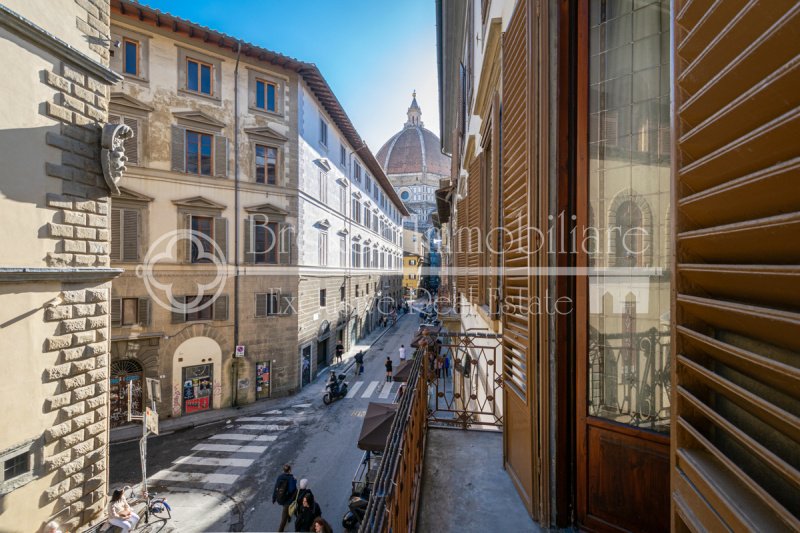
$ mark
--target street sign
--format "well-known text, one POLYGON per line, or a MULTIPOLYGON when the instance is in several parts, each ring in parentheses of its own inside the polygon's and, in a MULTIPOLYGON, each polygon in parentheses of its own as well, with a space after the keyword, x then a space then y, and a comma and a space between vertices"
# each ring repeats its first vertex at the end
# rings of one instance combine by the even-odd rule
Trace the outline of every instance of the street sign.
POLYGON ((146 429, 156 435, 158 435, 158 431, 159 421, 158 413, 154 411, 147 407, 146 410, 146 419, 145 417, 146 425, 146 429))
POLYGON ((245 353, 245 346, 243 345, 237 345, 235 349, 235 353, 234 356, 239 358, 244 357, 245 353))
POLYGON ((161 395, 160 380, 153 378, 146 378, 146 384, 149 402, 161 402, 161 395))

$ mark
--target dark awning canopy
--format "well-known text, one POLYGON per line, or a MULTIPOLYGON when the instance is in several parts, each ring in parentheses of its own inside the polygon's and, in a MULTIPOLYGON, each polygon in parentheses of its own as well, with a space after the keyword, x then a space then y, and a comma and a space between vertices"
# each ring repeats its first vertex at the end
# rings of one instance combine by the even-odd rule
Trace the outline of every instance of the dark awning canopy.
POLYGON ((398 365, 397 369, 394 373, 393 378, 394 381, 403 382, 407 382, 413 365, 414 360, 406 360, 398 365))
POLYGON ((376 452, 383 452, 393 422, 398 408, 398 404, 369 402, 358 440, 358 448, 365 451, 376 452))

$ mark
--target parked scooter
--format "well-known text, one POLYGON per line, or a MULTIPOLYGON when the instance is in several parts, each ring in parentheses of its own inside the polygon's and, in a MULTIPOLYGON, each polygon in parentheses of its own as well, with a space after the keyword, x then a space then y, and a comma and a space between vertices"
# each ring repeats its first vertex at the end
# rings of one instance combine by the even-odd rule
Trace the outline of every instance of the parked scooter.
POLYGON ((326 386, 326 391, 323 397, 323 401, 325 405, 329 405, 334 401, 345 397, 348 392, 348 384, 344 381, 345 377, 344 373, 337 376, 333 370, 331 373, 331 377, 326 386))
POLYGON ((368 494, 362 495, 353 495, 350 499, 349 506, 348 504, 349 510, 344 516, 342 520, 342 525, 347 533, 358 531, 359 528, 364 518, 368 504, 368 494))

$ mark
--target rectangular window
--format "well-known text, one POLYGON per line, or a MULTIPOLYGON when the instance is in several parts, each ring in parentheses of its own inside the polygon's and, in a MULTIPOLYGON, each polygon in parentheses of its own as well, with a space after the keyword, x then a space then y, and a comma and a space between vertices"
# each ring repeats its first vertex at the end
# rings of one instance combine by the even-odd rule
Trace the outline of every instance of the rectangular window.
POLYGON ((214 316, 213 311, 214 306, 211 302, 213 296, 207 295, 198 299, 196 296, 191 296, 185 297, 185 303, 190 311, 185 314, 185 321, 191 321, 212 320, 214 316))
POLYGON ((186 172, 192 174, 206 175, 208 176, 212 175, 213 161, 213 135, 209 134, 186 130, 186 159, 185 164, 186 172))
POLYGON ((352 218, 356 223, 360 223, 361 217, 361 204, 357 198, 352 198, 352 218))
MULTIPOLYGON (((352 247, 351 266, 356 268, 360 267, 361 257, 361 246, 357 243, 352 243, 352 247)), ((358 286, 356 286, 356 297, 358 294, 358 286)))
POLYGON ((328 186, 327 173, 321 170, 319 172, 319 200, 323 203, 327 204, 328 198, 328 186))
POLYGON ((328 262, 328 232, 320 232, 318 236, 318 248, 319 266, 327 266, 328 262))
POLYGON ((274 83, 265 81, 260 79, 256 81, 256 108, 274 112, 276 111, 276 103, 277 85, 274 83))
POLYGON ((361 166, 356 162, 354 163, 353 172, 353 178, 356 183, 360 183, 361 179, 361 166))
POLYGON ((25 452, 4 460, 4 468, 3 481, 7 481, 20 476, 30 471, 30 452, 25 452))
POLYGON ((319 303, 320 307, 326 307, 327 299, 326 295, 327 293, 326 289, 321 289, 319 292, 319 303))
POLYGON ((371 222, 370 221, 370 210, 368 205, 364 204, 363 209, 363 222, 364 226, 369 227, 370 227, 371 222))
POLYGON ((253 226, 254 238, 254 262, 262 264, 278 264, 279 242, 279 235, 280 228, 278 223, 254 224, 253 226))
POLYGON ((208 263, 212 261, 209 257, 214 253, 213 247, 211 243, 214 241, 214 218, 206 216, 191 216, 191 229, 197 237, 191 240, 191 263, 208 263))
POLYGON ((256 294, 256 317, 261 317, 272 316, 281 314, 279 306, 280 298, 280 293, 276 292, 271 292, 269 293, 264 293, 256 294))
POLYGON ((124 326, 133 325, 138 323, 138 298, 123 298, 121 304, 121 325, 124 326))
POLYGON ((339 239, 339 247, 340 253, 339 257, 340 267, 346 267, 346 236, 342 235, 339 239))
POLYGON ((320 119, 320 144, 327 147, 328 143, 328 126, 324 119, 320 119))
POLYGON ((187 58, 186 87, 187 90, 211 96, 213 94, 212 85, 212 65, 195 60, 187 58))
POLYGON ((141 217, 140 209, 111 208, 111 260, 129 262, 135 262, 139 260, 139 244, 141 217))
POLYGON ((364 178, 365 190, 370 195, 372 186, 371 185, 371 180, 369 175, 365 174, 364 178))
POLYGON ((339 209, 341 214, 346 216, 347 208, 347 204, 346 202, 347 198, 346 189, 342 186, 339 191, 339 196, 340 202, 339 209))
POLYGON ((140 60, 140 46, 139 42, 127 38, 124 39, 123 60, 123 67, 124 73, 134 76, 139 76, 140 74, 139 64, 140 60))
POLYGON ((340 301, 344 301, 345 299, 345 285, 342 285, 339 290, 339 295, 340 301))
POLYGON ((347 152, 346 147, 342 145, 340 148, 340 164, 344 167, 346 166, 347 152))
POLYGON ((257 183, 264 183, 274 185, 277 183, 277 170, 278 152, 277 148, 261 145, 256 145, 256 170, 255 174, 257 183))

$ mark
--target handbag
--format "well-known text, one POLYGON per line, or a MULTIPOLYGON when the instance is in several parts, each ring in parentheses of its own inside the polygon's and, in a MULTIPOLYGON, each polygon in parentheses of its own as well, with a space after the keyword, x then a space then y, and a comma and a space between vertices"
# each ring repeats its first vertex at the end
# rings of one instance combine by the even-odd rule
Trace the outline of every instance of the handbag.
POLYGON ((289 517, 294 517, 297 511, 298 499, 300 491, 301 490, 297 490, 295 498, 293 502, 289 504, 288 513, 289 517))

